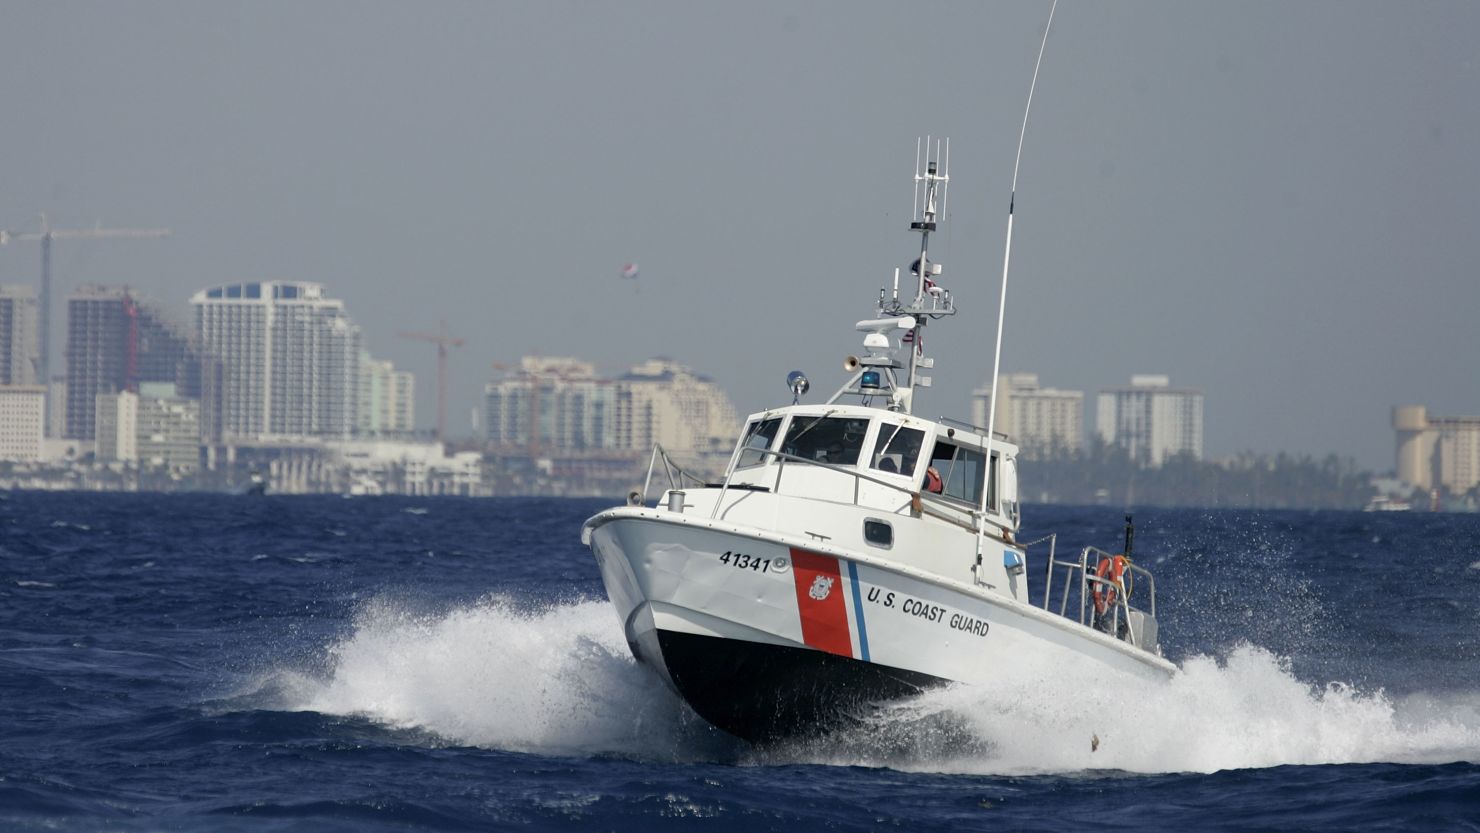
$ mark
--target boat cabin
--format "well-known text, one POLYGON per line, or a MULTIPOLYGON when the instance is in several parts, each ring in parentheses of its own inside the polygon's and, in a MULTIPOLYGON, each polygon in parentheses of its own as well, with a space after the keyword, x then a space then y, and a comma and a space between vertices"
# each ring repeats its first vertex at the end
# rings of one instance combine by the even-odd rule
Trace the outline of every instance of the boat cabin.
POLYGON ((987 445, 983 432, 968 426, 933 421, 872 407, 830 404, 783 407, 749 416, 727 471, 727 487, 755 489, 825 501, 853 503, 894 512, 920 511, 973 527, 974 514, 985 510, 984 519, 1008 535, 1017 527, 1016 448, 1000 439, 991 444, 991 466, 986 465, 987 445))

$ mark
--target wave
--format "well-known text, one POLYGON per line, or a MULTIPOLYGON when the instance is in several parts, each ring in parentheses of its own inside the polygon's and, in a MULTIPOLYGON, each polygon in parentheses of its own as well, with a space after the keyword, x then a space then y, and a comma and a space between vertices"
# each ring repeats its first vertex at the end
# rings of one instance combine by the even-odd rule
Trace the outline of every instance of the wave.
POLYGON ((355 618, 352 632, 326 648, 323 674, 277 669, 255 683, 257 691, 271 692, 269 708, 362 717, 387 726, 430 733, 450 743, 548 755, 611 755, 668 760, 718 760, 759 765, 812 764, 883 766, 909 771, 991 774, 1054 773, 1111 770, 1145 773, 1196 772, 1302 764, 1480 762, 1480 692, 1425 693, 1398 698, 1336 682, 1316 686, 1296 678, 1288 661, 1256 645, 1240 644, 1223 657, 1194 656, 1166 683, 1100 678, 1090 664, 1075 668, 1038 667, 1029 657, 990 687, 951 686, 881 708, 858 725, 819 738, 754 751, 702 722, 630 654, 608 603, 587 600, 528 609, 505 597, 491 597, 472 605, 428 615, 384 598, 365 603, 355 618))
MULTIPOLYGON (((1295 765, 1480 761, 1480 692, 1413 695, 1395 699, 1380 691, 1364 692, 1338 681, 1316 686, 1298 680, 1287 661, 1260 647, 1244 643, 1220 661, 1204 655, 1185 660, 1169 683, 1096 679, 1090 669, 1035 669, 1027 662, 989 689, 954 685, 878 711, 864 725, 827 739, 827 754, 818 762, 885 765, 906 770, 1004 774, 1113 770, 1141 773, 1207 772, 1295 765)), ((822 749, 821 745, 804 745, 799 751, 822 749)))
POLYGON ((700 720, 651 673, 633 660, 608 603, 587 601, 527 609, 509 598, 491 597, 471 606, 434 614, 411 611, 400 603, 377 598, 358 611, 352 633, 326 649, 327 675, 280 669, 255 682, 258 691, 271 691, 274 702, 263 707, 362 717, 395 728, 430 732, 450 743, 559 756, 612 754, 678 760, 723 757, 739 743, 700 720))

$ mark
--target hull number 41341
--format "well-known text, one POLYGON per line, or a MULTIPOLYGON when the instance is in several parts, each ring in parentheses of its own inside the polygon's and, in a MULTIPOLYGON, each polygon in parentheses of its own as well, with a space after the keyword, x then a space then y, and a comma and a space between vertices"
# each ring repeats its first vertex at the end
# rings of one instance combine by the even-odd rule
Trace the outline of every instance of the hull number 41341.
POLYGON ((721 562, 740 569, 748 569, 761 572, 768 571, 771 565, 771 558, 763 559, 746 554, 730 551, 726 551, 720 558, 721 562))

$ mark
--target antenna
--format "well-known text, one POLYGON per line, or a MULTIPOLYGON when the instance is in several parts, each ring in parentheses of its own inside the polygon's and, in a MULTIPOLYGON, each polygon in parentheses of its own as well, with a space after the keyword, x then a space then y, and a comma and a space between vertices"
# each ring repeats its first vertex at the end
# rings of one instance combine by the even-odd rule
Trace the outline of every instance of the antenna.
MULTIPOLYGON (((941 269, 929 260, 929 237, 937 228, 937 219, 947 191, 949 178, 942 154, 943 142, 926 135, 923 145, 924 157, 918 157, 915 176, 917 212, 909 228, 920 234, 920 253, 913 267, 916 277, 916 290, 912 304, 902 311, 915 315, 907 338, 910 345, 906 390, 899 404, 905 413, 911 413, 913 392, 916 386, 929 387, 930 379, 919 374, 922 363, 922 341, 926 310, 935 311, 939 306, 935 301, 942 296, 932 289, 941 269)), ((948 140, 943 144, 948 151, 948 140)))
POLYGON ((933 359, 924 356, 923 329, 928 321, 952 316, 957 312, 950 292, 938 283, 943 266, 929 259, 929 237, 937 229, 947 193, 949 140, 918 137, 913 175, 914 187, 910 230, 920 235, 919 255, 909 268, 915 282, 914 292, 905 291, 905 301, 900 298, 901 269, 894 269, 892 287, 879 289, 878 308, 880 318, 857 322, 856 329, 864 334, 865 356, 848 356, 843 368, 853 375, 828 401, 829 405, 844 396, 860 396, 867 405, 874 397, 888 396, 888 410, 911 414, 915 387, 931 387, 931 378, 918 372, 935 367, 933 359), (897 355, 894 338, 907 359, 897 355))
MULTIPOLYGON (((991 386, 991 395, 986 440, 987 466, 991 466, 995 416, 998 406, 998 382, 1000 371, 1000 361, 1005 312, 1005 304, 1012 238, 1016 187, 1031 104, 1057 3, 1053 0, 1037 58, 1027 99, 1014 166, 1010 195, 1004 261, 991 386)), ((981 511, 985 514, 990 495, 983 489, 981 511)))

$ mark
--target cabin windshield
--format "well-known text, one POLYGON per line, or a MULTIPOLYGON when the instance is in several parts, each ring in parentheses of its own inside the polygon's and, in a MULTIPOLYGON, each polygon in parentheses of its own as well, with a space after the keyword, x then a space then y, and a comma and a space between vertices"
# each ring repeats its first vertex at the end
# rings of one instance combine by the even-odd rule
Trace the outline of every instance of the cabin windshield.
POLYGON ((886 422, 881 422, 876 443, 870 461, 870 467, 884 473, 895 473, 912 477, 924 440, 924 431, 886 422))
POLYGON ((863 440, 870 421, 866 418, 796 416, 792 421, 786 432, 781 448, 783 453, 808 461, 847 466, 856 464, 862 450, 863 440))
POLYGON ((749 424, 741 444, 741 451, 736 464, 737 468, 757 465, 766 461, 765 451, 769 450, 778 432, 782 419, 780 417, 754 421, 749 424))

